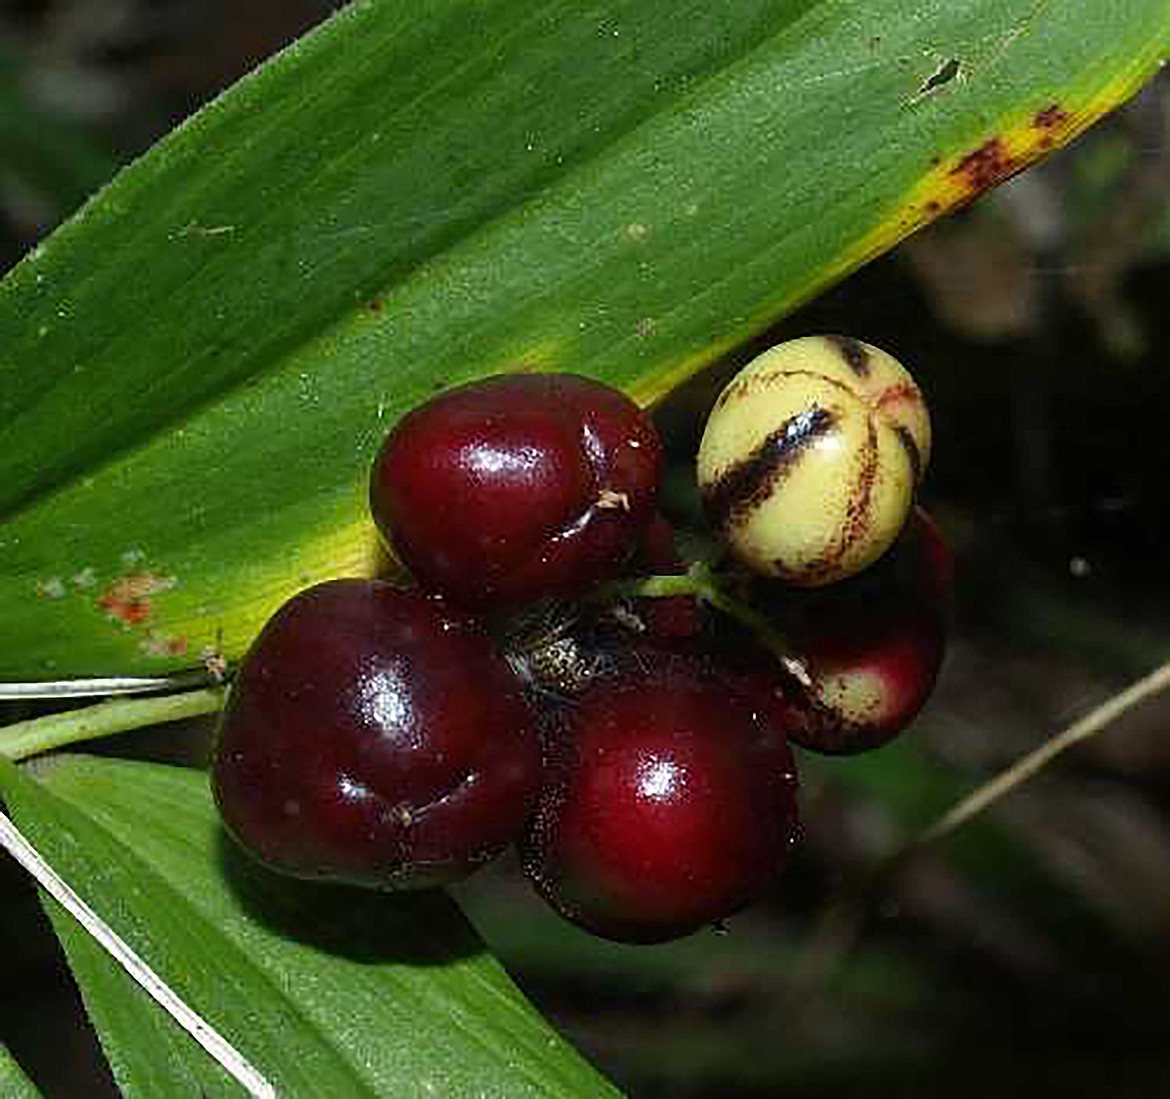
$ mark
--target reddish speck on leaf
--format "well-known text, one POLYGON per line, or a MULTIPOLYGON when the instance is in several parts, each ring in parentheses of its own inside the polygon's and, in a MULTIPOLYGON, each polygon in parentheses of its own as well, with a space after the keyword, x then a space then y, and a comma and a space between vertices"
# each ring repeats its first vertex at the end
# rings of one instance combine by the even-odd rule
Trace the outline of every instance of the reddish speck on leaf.
POLYGON ((973 198, 1008 178, 1022 167, 1010 153, 1002 138, 994 137, 960 159, 950 172, 950 176, 959 178, 969 189, 973 198))
POLYGON ((140 649, 149 656, 156 657, 177 657, 186 655, 189 647, 187 638, 183 636, 170 636, 158 634, 153 631, 147 631, 146 635, 140 643, 140 649))
POLYGON ((109 617, 131 626, 141 625, 149 621, 152 611, 151 596, 174 586, 174 578, 146 572, 128 574, 112 583, 97 600, 97 604, 109 617))
POLYGON ((1059 104, 1053 103, 1037 112, 1033 119, 1033 126, 1039 129, 1052 130, 1061 128, 1066 125, 1069 119, 1068 113, 1060 108, 1059 104))

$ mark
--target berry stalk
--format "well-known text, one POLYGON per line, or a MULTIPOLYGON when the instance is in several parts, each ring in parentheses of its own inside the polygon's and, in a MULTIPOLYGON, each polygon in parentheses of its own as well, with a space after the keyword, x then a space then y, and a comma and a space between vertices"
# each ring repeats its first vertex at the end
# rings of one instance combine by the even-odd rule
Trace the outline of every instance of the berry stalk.
POLYGON ((65 745, 98 739, 102 737, 217 712, 222 708, 225 694, 223 687, 207 687, 202 689, 175 694, 145 698, 107 700, 88 707, 14 723, 0 728, 0 754, 15 762, 65 745))
POLYGON ((716 570, 709 561, 702 560, 692 564, 685 573, 647 576, 627 581, 618 581, 604 587, 606 594, 635 598, 665 598, 689 594, 731 618, 753 634, 762 646, 768 649, 802 686, 809 687, 813 681, 805 662, 796 654, 793 646, 770 619, 756 611, 742 599, 729 582, 729 574, 716 570))

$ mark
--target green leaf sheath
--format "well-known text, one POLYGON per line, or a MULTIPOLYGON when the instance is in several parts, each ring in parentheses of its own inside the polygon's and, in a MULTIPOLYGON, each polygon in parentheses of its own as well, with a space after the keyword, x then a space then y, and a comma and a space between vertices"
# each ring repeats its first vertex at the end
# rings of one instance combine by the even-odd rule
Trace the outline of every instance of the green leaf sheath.
MULTIPOLYGON (((520 995, 444 894, 386 895, 283 882, 246 864, 225 845, 203 773, 176 767, 61 755, 39 766, 32 778, 0 758, 0 786, 13 818, 46 859, 182 997, 224 1035, 285 1096, 605 1096, 617 1093, 551 1030, 520 995)), ((211 1059, 138 988, 54 901, 45 901, 121 1089, 127 1097, 243 1094, 211 1059)))
POLYGON ((446 0, 425 4, 357 2, 212 104, 128 170, 12 272, 0 291, 0 680, 162 671, 196 663, 213 650, 236 656, 279 602, 310 581, 375 569, 378 546, 365 513, 366 466, 386 428, 437 387, 499 370, 572 370, 605 379, 647 401, 925 222, 966 201, 1071 137, 1138 87, 1168 53, 1170 0, 974 0, 737 0, 736 4, 605 2, 581 4, 446 0))

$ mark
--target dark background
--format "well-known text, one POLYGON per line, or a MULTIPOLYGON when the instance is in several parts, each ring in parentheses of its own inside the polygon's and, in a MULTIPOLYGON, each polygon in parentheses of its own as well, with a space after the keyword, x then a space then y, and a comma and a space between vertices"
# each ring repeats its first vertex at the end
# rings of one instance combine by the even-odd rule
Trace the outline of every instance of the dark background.
MULTIPOLYGON (((925 497, 958 555, 957 619, 937 695, 910 731, 883 751, 844 761, 801 755, 803 834, 787 878, 773 898, 730 922, 730 931, 656 948, 625 948, 584 937, 544 910, 506 860, 459 889, 460 900, 520 983, 573 1040, 634 1096, 790 1095, 794 1096, 1023 1095, 1047 1087, 1071 1096, 1170 1094, 1166 984, 1170 974, 1170 705, 1157 697, 1069 754, 964 831, 917 856, 863 904, 855 894, 866 868, 914 835, 960 795, 1170 657, 1167 562, 1170 389, 1164 377, 1170 312, 1165 305, 1170 255, 1170 84, 1161 80, 1065 152, 848 279, 760 342, 817 331, 841 331, 888 348, 912 368, 931 402, 937 443, 925 497)), ((6 269, 118 168, 215 93, 334 8, 311 0, 55 0, 0 0, 0 270, 6 269)), ((8 861, 0 865, 0 1036, 50 1095, 99 1095, 112 1088, 31 888, 8 861)), ((682 462, 717 381, 714 373, 675 395, 662 415, 682 462)), ((183 741, 199 758, 206 727, 155 748, 183 741)))

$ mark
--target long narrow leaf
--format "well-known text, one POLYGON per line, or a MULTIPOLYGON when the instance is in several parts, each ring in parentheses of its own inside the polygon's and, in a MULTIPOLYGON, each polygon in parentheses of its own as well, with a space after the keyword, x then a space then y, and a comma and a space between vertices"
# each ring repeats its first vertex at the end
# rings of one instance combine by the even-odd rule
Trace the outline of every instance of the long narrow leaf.
POLYGON ((8 1048, 0 1044, 0 1094, 9 1099, 37 1099, 40 1093, 28 1078, 12 1056, 8 1048))
MULTIPOLYGON (((443 895, 391 896, 288 884, 245 864, 225 845, 203 773, 158 765, 78 757, 58 757, 42 766, 34 780, 0 759, 0 787, 14 819, 44 857, 186 1001, 228 1039, 284 1095, 363 1095, 606 1096, 613 1090, 562 1041, 521 997, 450 902, 443 895)), ((155 1004, 55 902, 45 901, 120 1087, 128 1097, 242 1094, 212 1060, 155 1004)))
POLYGON ((512 0, 363 0, 230 91, 129 170, 13 272, 0 291, 0 679, 148 672, 190 664, 214 648, 235 655, 280 600, 312 579, 373 569, 378 549, 364 511, 365 467, 383 430, 436 387, 490 371, 559 369, 598 375, 649 399, 922 224, 966 201, 1075 134, 1137 87, 1169 52, 1170 0, 974 0, 737 0, 736 4, 516 3, 512 0))

